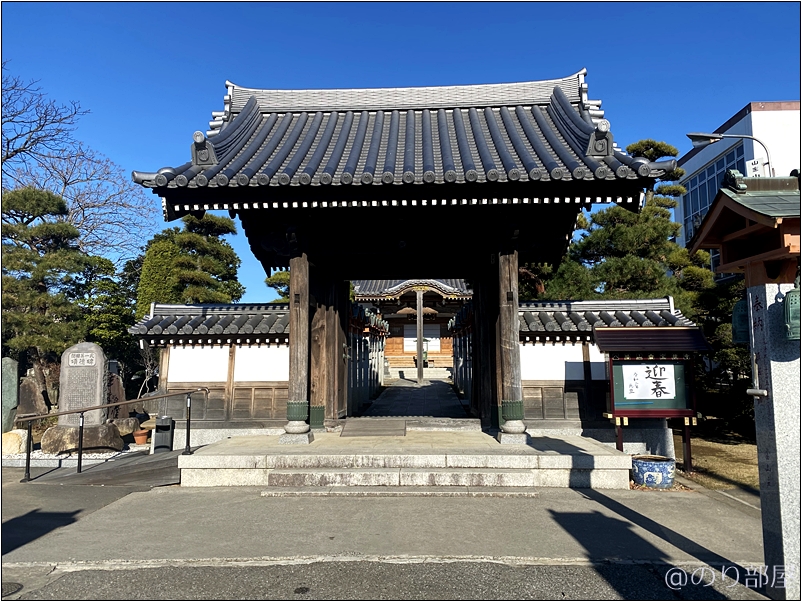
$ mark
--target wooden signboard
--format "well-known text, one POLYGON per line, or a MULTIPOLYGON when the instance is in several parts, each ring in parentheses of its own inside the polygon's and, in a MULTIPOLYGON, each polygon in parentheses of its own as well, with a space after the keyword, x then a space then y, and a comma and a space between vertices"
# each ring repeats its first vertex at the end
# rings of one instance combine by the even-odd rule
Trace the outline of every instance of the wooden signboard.
POLYGON ((614 417, 668 418, 673 417, 695 417, 695 407, 692 386, 692 367, 689 361, 681 360, 631 360, 611 359, 611 394, 608 412, 614 417))

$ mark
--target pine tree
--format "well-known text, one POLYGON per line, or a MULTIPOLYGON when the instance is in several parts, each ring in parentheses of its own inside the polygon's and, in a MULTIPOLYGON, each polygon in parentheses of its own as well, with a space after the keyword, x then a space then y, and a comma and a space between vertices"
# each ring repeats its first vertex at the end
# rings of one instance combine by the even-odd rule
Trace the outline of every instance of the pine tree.
POLYGON ((189 215, 183 218, 183 229, 172 228, 158 234, 146 245, 137 292, 137 319, 147 314, 151 303, 229 303, 238 301, 246 291, 237 278, 237 272, 241 262, 233 248, 220 237, 237 232, 232 219, 206 214, 201 219, 189 215))
POLYGON ((50 366, 66 348, 83 339, 85 330, 81 309, 76 301, 84 292, 86 273, 98 264, 99 258, 88 256, 78 249, 79 232, 74 226, 63 221, 68 212, 67 205, 62 198, 48 191, 29 188, 23 188, 4 193, 2 201, 2 343, 4 355, 9 353, 29 362, 41 391, 54 403, 57 384, 47 377, 50 366))

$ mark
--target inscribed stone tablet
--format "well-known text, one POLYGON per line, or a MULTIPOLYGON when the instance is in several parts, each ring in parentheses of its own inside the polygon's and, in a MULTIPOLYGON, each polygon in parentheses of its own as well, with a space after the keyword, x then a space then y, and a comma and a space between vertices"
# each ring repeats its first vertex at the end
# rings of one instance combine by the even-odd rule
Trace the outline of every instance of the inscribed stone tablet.
POLYGON ((2 432, 9 432, 13 427, 15 413, 15 409, 18 404, 18 394, 19 384, 18 365, 17 361, 9 357, 4 357, 2 360, 2 432))
MULTIPOLYGON (((80 343, 64 351, 62 357, 60 379, 59 412, 106 404, 106 359, 102 349, 98 345, 91 343, 80 343)), ((84 426, 103 424, 107 417, 107 409, 87 411, 84 416, 84 426)), ((59 426, 79 426, 79 414, 59 415, 59 426)))

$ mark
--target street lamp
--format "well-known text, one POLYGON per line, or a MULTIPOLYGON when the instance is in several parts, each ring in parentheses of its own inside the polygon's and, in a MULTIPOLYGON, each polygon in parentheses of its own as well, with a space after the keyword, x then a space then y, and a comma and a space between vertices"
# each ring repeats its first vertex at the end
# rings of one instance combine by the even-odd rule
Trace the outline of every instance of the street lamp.
POLYGON ((691 141, 694 148, 701 148, 720 141, 725 138, 748 139, 755 141, 763 147, 766 153, 766 163, 769 168, 769 175, 773 177, 774 173, 771 164, 769 151, 766 145, 755 137, 747 135, 733 134, 705 133, 688 133, 686 135, 691 141))

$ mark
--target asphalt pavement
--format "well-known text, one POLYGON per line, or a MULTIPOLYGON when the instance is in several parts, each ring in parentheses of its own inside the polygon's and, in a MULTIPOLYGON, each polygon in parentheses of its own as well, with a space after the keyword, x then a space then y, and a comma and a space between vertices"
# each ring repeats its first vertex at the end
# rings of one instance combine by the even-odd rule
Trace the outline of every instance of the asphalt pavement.
POLYGON ((389 498, 264 498, 259 487, 205 488, 62 485, 52 481, 19 483, 23 470, 4 468, 2 502, 3 599, 713 599, 762 599, 759 580, 753 576, 763 563, 761 521, 755 507, 704 491, 617 491, 542 489, 537 498, 453 498, 411 497, 389 498))

